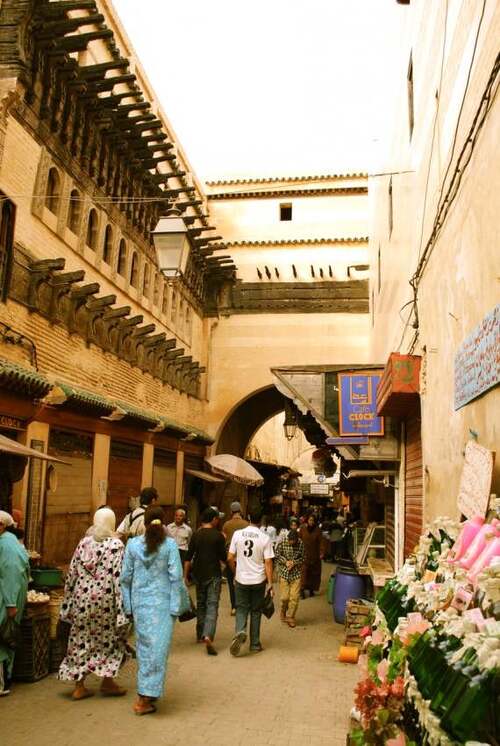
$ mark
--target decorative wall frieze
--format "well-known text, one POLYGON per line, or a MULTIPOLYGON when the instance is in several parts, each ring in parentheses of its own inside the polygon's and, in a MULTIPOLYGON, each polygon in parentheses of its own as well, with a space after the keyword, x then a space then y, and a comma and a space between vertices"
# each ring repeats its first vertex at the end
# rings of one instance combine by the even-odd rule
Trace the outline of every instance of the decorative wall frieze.
POLYGON ((264 313, 369 313, 368 280, 353 280, 348 281, 294 282, 247 283, 240 281, 233 285, 226 285, 218 300, 218 310, 221 315, 264 313))
POLYGON ((183 348, 176 348, 176 339, 170 339, 153 324, 143 325, 143 315, 130 316, 130 307, 115 307, 116 296, 111 294, 106 296, 98 295, 100 288, 98 283, 81 284, 85 276, 83 269, 64 273, 65 259, 34 261, 16 247, 9 295, 10 298, 48 319, 51 324, 65 327, 69 333, 79 335, 88 345, 92 344, 107 352, 112 354, 182 392, 194 397, 199 397, 201 375, 205 370, 189 356, 185 356, 183 348))

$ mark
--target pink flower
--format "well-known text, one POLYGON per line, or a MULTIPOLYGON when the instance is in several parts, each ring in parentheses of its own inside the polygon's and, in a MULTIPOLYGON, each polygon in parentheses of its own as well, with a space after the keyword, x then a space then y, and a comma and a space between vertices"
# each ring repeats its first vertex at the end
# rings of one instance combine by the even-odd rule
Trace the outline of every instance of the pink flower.
POLYGON ((360 634, 359 632, 360 637, 364 638, 370 636, 371 634, 371 628, 370 626, 366 626, 361 629, 360 634))
POLYGON ((382 659, 379 663, 377 667, 377 675, 381 682, 385 682, 387 678, 388 671, 389 665, 389 661, 386 659, 382 659))
POLYGON ((379 629, 373 630, 371 644, 374 645, 382 645, 384 642, 384 636, 383 632, 379 629))
POLYGON ((386 740, 386 746, 406 746, 406 739, 402 731, 399 731, 397 737, 386 740))

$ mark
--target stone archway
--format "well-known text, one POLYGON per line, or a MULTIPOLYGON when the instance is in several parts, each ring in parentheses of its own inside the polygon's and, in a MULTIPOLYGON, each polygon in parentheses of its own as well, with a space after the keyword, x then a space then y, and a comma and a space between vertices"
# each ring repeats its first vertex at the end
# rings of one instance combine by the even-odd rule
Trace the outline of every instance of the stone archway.
POLYGON ((243 458, 246 450, 253 436, 261 425, 284 409, 284 399, 282 394, 277 390, 275 386, 271 385, 255 391, 236 405, 226 419, 219 432, 214 449, 215 453, 230 453, 243 458))

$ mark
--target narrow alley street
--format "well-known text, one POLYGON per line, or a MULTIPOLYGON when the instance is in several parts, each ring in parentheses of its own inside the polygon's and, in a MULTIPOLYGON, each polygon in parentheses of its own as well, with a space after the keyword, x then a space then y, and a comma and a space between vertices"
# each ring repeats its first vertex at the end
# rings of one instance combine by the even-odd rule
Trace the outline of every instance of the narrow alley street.
MULTIPOLYGON (((154 716, 142 718, 134 716, 131 709, 135 693, 135 662, 127 662, 119 679, 129 690, 124 699, 96 697, 76 703, 70 700, 70 687, 57 681, 54 674, 35 684, 17 684, 2 710, 2 732, 9 734, 8 740, 2 742, 11 746, 25 746, 36 735, 37 746, 94 746, 107 743, 135 745, 145 743, 192 746, 260 746, 266 744, 277 746, 344 746, 357 671, 356 666, 338 663, 336 657, 344 636, 343 627, 333 623, 331 606, 327 604, 325 593, 300 603, 297 629, 282 626, 276 613, 269 623, 264 618, 262 640, 266 650, 260 655, 243 655, 237 659, 230 657, 228 650, 233 631, 233 619, 230 615, 226 586, 223 587, 217 641, 218 657, 210 658, 194 641, 194 623, 178 624, 169 665, 166 696, 154 716)), ((332 566, 324 565, 323 588, 332 566)), ((100 682, 89 678, 89 686, 97 688, 100 682)))

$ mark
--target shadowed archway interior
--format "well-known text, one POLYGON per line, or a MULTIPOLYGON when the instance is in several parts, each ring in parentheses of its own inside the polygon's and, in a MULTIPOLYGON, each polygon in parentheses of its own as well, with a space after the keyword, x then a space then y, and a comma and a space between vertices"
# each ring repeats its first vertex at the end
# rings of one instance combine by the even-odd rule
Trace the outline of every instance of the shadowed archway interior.
POLYGON ((219 436, 216 447, 216 453, 230 453, 243 458, 247 448, 254 434, 266 421, 284 410, 284 397, 273 385, 256 392, 237 405, 224 424, 219 436))

